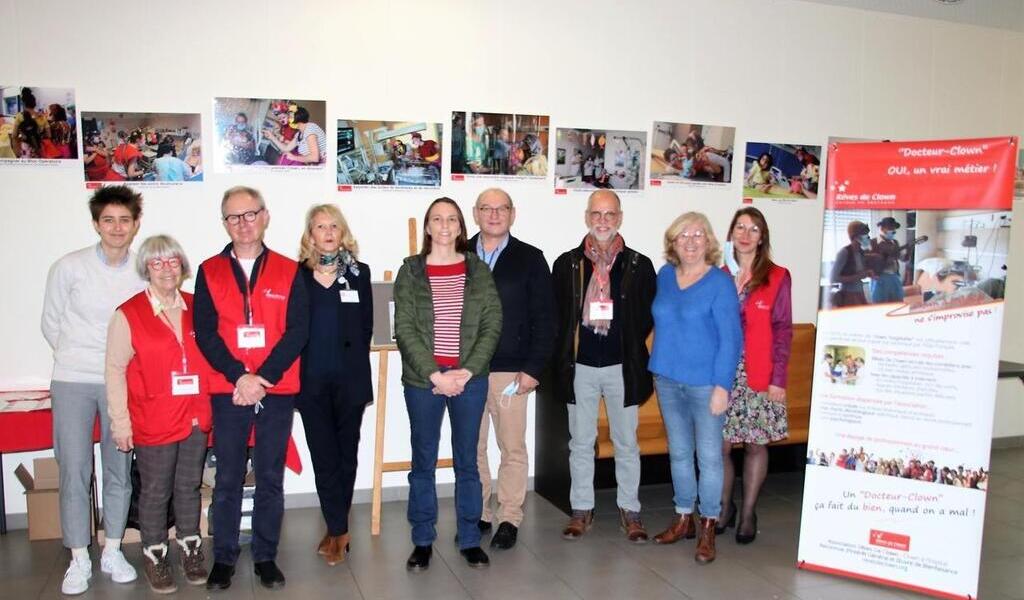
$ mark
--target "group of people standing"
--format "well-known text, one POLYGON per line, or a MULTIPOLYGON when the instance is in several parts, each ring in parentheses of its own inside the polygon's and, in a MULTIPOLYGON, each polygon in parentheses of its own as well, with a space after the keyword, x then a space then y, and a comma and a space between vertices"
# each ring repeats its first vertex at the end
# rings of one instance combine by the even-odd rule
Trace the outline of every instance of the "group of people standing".
MULTIPOLYGON (((430 567, 438 513, 435 473, 444 412, 451 421, 458 547, 470 567, 489 565, 481 538, 495 526, 491 549, 513 548, 524 513, 528 468, 526 429, 528 396, 550 372, 550 394, 568 403, 572 515, 562 537, 577 540, 592 527, 594 452, 600 401, 605 400, 614 447, 621 528, 632 543, 647 542, 639 498, 640 454, 636 436, 638 408, 656 389, 668 437, 677 516, 654 540, 662 544, 699 536, 695 560, 704 564, 715 559, 715 536, 735 525, 737 542, 750 543, 757 534, 756 500, 767 469, 767 443, 786 437, 786 373, 791 341, 790 276, 772 261, 767 223, 754 207, 737 210, 726 236, 727 267, 718 268, 724 253, 705 215, 689 212, 676 219, 663 235, 666 264, 656 275, 651 259, 626 246, 619 230, 624 216, 619 198, 608 189, 592 193, 583 216, 587 231, 578 247, 561 254, 550 272, 542 251, 510 234, 517 213, 509 193, 495 187, 480 194, 471 213, 480 233, 470 238, 458 203, 444 196, 431 203, 424 218, 421 251, 405 260, 394 283, 394 323, 411 434, 408 515, 414 549, 405 566, 414 572, 430 567), (733 502, 732 445, 744 444, 742 509, 733 502), (492 426, 502 458, 493 483, 486 447, 492 426), (656 329, 650 356, 646 339, 656 329)), ((212 590, 229 588, 238 558, 242 489, 250 459, 256 482, 251 550, 257 580, 270 589, 286 584, 276 560, 283 513, 283 468, 294 410, 301 412, 326 530, 316 549, 329 565, 345 561, 361 419, 373 397, 369 360, 373 313, 369 266, 358 260, 358 243, 335 205, 314 205, 307 214, 297 262, 267 248, 262 240, 271 216, 259 190, 238 185, 223 194, 220 217, 231 242, 197 268, 194 295, 179 290, 192 271, 185 252, 174 238, 158 234, 129 250, 142 216, 142 197, 127 186, 99 189, 88 202, 100 243, 62 257, 48 277, 42 326, 56 358, 52 386, 55 451, 60 468, 63 538, 73 554, 61 588, 66 595, 85 592, 91 576, 88 515, 93 420, 101 418, 105 545, 99 565, 119 583, 138 576, 119 549, 131 495, 130 454, 133 450, 141 481, 138 505, 146 578, 155 592, 175 591, 167 524, 168 508, 173 508, 179 560, 186 580, 212 590), (207 571, 199 529, 200 481, 208 445, 217 457, 212 516, 214 565, 207 571)))
POLYGON ((31 88, 24 87, 19 96, 22 110, 14 116, 13 123, 7 124, 0 118, 0 158, 70 159, 77 158, 77 148, 75 127, 72 116, 70 120, 66 107, 54 102, 44 109, 38 105, 37 99, 31 88))

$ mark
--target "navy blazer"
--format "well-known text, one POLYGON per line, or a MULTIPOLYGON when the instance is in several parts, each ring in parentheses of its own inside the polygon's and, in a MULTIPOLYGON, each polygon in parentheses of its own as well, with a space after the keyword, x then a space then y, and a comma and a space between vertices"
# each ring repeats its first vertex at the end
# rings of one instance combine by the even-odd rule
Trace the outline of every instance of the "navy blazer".
MULTIPOLYGON (((346 397, 354 403, 369 404, 374 400, 372 387, 369 354, 373 331, 373 302, 370 269, 365 263, 358 262, 359 275, 355 276, 349 271, 345 275, 351 289, 358 291, 359 303, 337 303, 339 329, 338 334, 341 340, 343 384, 346 391, 346 397)), ((306 286, 321 286, 314 278, 312 269, 300 264, 299 271, 306 286)), ((302 352, 302 362, 300 403, 308 380, 305 368, 308 359, 309 345, 302 352)), ((318 324, 316 311, 310 310, 310 329, 316 328, 318 324)))

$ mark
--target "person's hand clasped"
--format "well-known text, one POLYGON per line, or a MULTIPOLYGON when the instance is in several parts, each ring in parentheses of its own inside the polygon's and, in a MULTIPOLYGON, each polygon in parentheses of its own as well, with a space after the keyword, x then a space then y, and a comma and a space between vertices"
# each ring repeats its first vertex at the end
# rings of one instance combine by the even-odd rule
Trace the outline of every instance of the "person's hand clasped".
POLYGON ((773 385, 770 385, 768 391, 768 399, 773 402, 778 403, 786 403, 786 390, 785 388, 773 385))
POLYGON ((256 404, 265 397, 267 388, 274 387, 271 383, 264 378, 254 374, 248 373, 238 379, 232 400, 235 405, 244 406, 251 406, 256 404))
POLYGON ((439 371, 431 375, 430 380, 434 384, 433 393, 449 397, 453 397, 462 393, 466 384, 472 376, 472 373, 465 369, 453 369, 442 373, 439 371))
POLYGON ((729 392, 720 386, 715 386, 711 394, 710 407, 711 414, 717 416, 723 414, 726 410, 728 406, 729 392))

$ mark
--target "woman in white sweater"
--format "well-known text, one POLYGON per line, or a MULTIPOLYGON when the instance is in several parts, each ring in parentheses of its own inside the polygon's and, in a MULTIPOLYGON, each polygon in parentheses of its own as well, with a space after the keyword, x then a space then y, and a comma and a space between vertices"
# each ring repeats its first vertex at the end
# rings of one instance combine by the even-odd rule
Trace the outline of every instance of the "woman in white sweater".
POLYGON ((60 472, 60 510, 64 545, 71 549, 72 556, 62 584, 63 594, 78 594, 87 591, 92 572, 88 549, 90 538, 90 485, 93 468, 93 430, 95 419, 100 417, 102 436, 101 442, 104 528, 107 540, 100 562, 102 572, 110 574, 115 582, 126 583, 136 579, 136 571, 125 559, 120 550, 131 494, 130 455, 118 450, 111 433, 104 381, 104 362, 107 326, 116 307, 145 287, 135 270, 130 245, 139 227, 143 197, 127 186, 112 186, 99 189, 89 201, 93 225, 100 238, 99 243, 65 255, 51 266, 47 281, 41 325, 43 335, 54 351, 54 366, 51 385, 54 449, 60 472))

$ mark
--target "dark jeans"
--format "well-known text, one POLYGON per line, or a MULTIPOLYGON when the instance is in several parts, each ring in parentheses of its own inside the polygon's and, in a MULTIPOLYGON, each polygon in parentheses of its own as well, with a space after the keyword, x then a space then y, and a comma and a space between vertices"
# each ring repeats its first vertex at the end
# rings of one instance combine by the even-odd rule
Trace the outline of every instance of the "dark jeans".
POLYGON ((168 542, 168 504, 173 500, 176 536, 180 539, 200 534, 199 528, 201 507, 200 487, 207 448, 208 435, 194 426, 188 437, 176 442, 153 446, 136 445, 135 454, 141 482, 139 497, 138 516, 143 546, 147 547, 168 542))
POLYGON ((301 415, 307 443, 310 452, 321 509, 330 535, 337 536, 348 532, 348 518, 352 500, 357 467, 358 450, 362 420, 366 405, 351 399, 338 378, 327 380, 311 379, 302 382, 302 391, 295 401, 301 415))
POLYGON ((241 513, 242 490, 246 469, 248 439, 251 431, 255 429, 255 445, 253 449, 253 464, 256 485, 253 514, 252 558, 254 562, 275 560, 283 515, 283 486, 285 455, 293 421, 294 395, 268 395, 262 400, 263 408, 256 414, 254 406, 234 406, 231 394, 212 395, 214 451, 217 461, 216 477, 213 499, 214 556, 216 562, 234 565, 239 555, 239 528, 241 513))
POLYGON ((429 546, 435 541, 438 510, 435 474, 442 422, 446 407, 450 415, 455 476, 455 494, 458 540, 461 549, 480 546, 480 533, 478 525, 482 509, 482 495, 476 455, 481 421, 486 400, 488 381, 487 376, 475 376, 467 383, 462 394, 451 398, 433 394, 430 389, 406 386, 404 390, 411 430, 412 466, 408 479, 410 486, 407 515, 412 528, 412 542, 418 546, 429 546))

